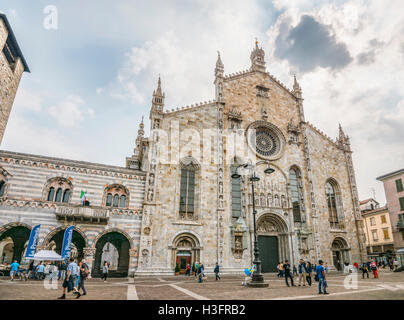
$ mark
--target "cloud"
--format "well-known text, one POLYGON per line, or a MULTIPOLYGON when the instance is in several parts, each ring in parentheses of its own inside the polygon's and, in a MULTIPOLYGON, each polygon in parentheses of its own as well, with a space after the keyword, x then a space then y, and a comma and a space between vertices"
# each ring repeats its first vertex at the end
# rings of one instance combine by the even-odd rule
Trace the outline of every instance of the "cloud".
POLYGON ((370 41, 369 40, 370 49, 358 55, 357 59, 358 63, 363 65, 366 64, 371 64, 375 62, 376 60, 376 55, 379 53, 381 48, 383 47, 384 43, 377 40, 378 39, 374 39, 370 41))
POLYGON ((33 122, 24 118, 17 114, 12 113, 6 130, 2 144, 2 149, 7 150, 11 150, 17 152, 29 153, 48 156, 61 157, 69 159, 83 159, 83 156, 79 146, 70 142, 68 138, 57 130, 47 128, 42 126, 38 126, 33 122))
POLYGON ((332 28, 317 21, 313 16, 307 15, 303 15, 299 23, 296 27, 292 27, 287 20, 281 24, 279 34, 276 40, 275 56, 280 59, 286 59, 295 68, 302 72, 312 71, 319 67, 335 69, 340 69, 348 65, 352 59, 345 43, 338 42, 334 34, 332 34, 332 28))
POLYGON ((14 106, 13 108, 16 109, 20 110, 29 111, 40 112, 42 109, 42 105, 44 97, 44 94, 32 91, 23 87, 21 87, 18 91, 15 99, 14 106))
POLYGON ((55 105, 51 106, 47 108, 47 112, 63 127, 69 128, 77 126, 83 119, 86 115, 94 116, 94 110, 90 108, 86 108, 86 104, 79 96, 73 95, 69 95, 62 101, 55 105))

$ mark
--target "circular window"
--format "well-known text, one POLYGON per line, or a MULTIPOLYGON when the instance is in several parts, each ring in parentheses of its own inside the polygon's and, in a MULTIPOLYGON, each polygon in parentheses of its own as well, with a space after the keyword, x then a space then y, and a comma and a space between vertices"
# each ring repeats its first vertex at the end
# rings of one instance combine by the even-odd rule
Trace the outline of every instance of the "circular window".
POLYGON ((249 126, 248 133, 248 141, 250 146, 257 155, 263 158, 270 159, 274 159, 279 157, 282 151, 283 145, 283 136, 280 130, 276 127, 266 122, 256 122, 249 126))

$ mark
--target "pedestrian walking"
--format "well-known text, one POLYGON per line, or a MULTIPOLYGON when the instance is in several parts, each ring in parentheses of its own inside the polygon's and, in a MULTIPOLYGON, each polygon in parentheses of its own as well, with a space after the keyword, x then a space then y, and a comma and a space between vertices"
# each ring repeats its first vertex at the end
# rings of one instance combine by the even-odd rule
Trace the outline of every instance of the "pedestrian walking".
POLYGON ((306 276, 306 280, 309 286, 311 287, 312 283, 312 279, 313 267, 309 261, 307 261, 306 264, 306 269, 307 273, 306 276))
POLYGON ((198 282, 201 283, 203 282, 203 265, 201 264, 199 264, 198 273, 198 282))
POLYGON ((191 272, 191 268, 190 264, 187 264, 186 271, 186 276, 190 276, 191 272))
POLYGON ((326 295, 329 294, 326 290, 327 286, 326 277, 326 273, 325 269, 323 265, 323 261, 321 260, 319 260, 318 264, 315 271, 316 273, 316 280, 317 278, 319 282, 318 287, 318 294, 322 294, 326 295))
POLYGON ((303 283, 303 286, 306 286, 306 279, 307 271, 306 264, 303 259, 301 259, 299 260, 298 269, 299 282, 298 286, 301 286, 301 283, 303 283))
POLYGON ((216 265, 214 271, 216 277, 216 281, 219 280, 220 280, 219 271, 219 266, 217 262, 216 261, 216 265))
POLYGON ((373 260, 370 264, 370 267, 374 276, 375 279, 379 278, 378 275, 378 271, 376 263, 373 260))
POLYGON ((104 282, 106 282, 109 269, 109 267, 108 262, 105 262, 103 268, 102 272, 103 274, 101 278, 102 280, 103 278, 104 282))
POLYGON ((293 281, 293 277, 291 273, 291 267, 288 260, 285 260, 285 264, 284 262, 283 266, 285 277, 285 281, 287 286, 290 287, 289 283, 288 282, 288 278, 290 278, 292 287, 293 286, 295 286, 293 281))
POLYGON ((28 279, 32 278, 34 275, 34 261, 31 261, 28 268, 28 279))
POLYGON ((90 273, 90 271, 88 265, 87 266, 86 262, 84 258, 81 262, 80 269, 80 278, 78 288, 78 294, 76 298, 80 298, 81 294, 79 292, 81 288, 83 292, 83 296, 87 294, 87 292, 85 286, 85 280, 89 277, 90 273))
POLYGON ((73 294, 78 294, 79 297, 81 295, 80 294, 75 286, 78 277, 80 273, 80 270, 77 264, 75 263, 74 258, 70 258, 70 261, 67 267, 67 273, 62 286, 63 288, 63 292, 62 296, 57 299, 65 299, 66 297, 66 288, 68 292, 74 291, 73 292, 73 294))
POLYGON ((18 260, 14 260, 14 261, 10 266, 10 275, 11 281, 13 281, 15 276, 18 276, 18 272, 20 264, 16 261, 18 260))
POLYGON ((324 270, 327 275, 329 270, 328 264, 329 263, 325 262, 323 268, 324 266, 324 270))

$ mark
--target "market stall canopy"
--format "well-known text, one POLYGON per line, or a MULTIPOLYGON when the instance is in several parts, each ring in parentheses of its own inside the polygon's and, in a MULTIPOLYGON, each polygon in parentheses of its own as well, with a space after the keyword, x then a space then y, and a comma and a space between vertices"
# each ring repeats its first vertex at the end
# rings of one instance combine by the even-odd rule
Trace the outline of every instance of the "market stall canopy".
POLYGON ((63 260, 61 256, 55 252, 50 250, 41 250, 36 253, 33 258, 27 258, 27 260, 31 260, 50 261, 61 261, 63 260))

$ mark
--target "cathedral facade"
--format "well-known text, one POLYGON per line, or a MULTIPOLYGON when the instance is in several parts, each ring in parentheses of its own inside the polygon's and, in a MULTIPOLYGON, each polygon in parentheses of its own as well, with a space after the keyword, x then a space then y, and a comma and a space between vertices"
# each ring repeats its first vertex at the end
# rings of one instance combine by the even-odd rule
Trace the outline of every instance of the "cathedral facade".
POLYGON ((333 141, 304 119, 302 91, 296 79, 292 90, 288 89, 266 70, 265 53, 257 44, 251 54, 251 66, 248 70, 229 75, 224 75, 224 66, 219 54, 216 65, 214 82, 215 100, 167 111, 160 78, 153 95, 150 116, 150 137, 145 137, 143 119, 140 125, 133 155, 127 158, 125 167, 120 167, 4 151, 0 152, 0 264, 9 254, 11 259, 22 260, 31 228, 41 223, 39 248, 60 251, 64 230, 71 225, 75 226, 72 240, 75 258, 85 258, 95 274, 99 273, 104 260, 115 255, 116 275, 132 275, 173 274, 177 264, 183 272, 188 263, 202 262, 209 272, 218 262, 223 273, 239 273, 252 264, 255 222, 263 272, 274 272, 279 261, 287 260, 294 264, 301 258, 316 261, 322 259, 335 269, 341 270, 343 262, 363 262, 366 255, 360 225, 361 218, 349 139, 340 126, 339 137, 333 141), (87 193, 89 201, 82 205, 82 190, 87 193), (273 174, 266 174, 268 168, 274 169, 273 174), (252 176, 256 177, 253 192, 252 176), (257 211, 254 221, 253 208, 257 211), (111 246, 115 253, 108 253, 111 246))

